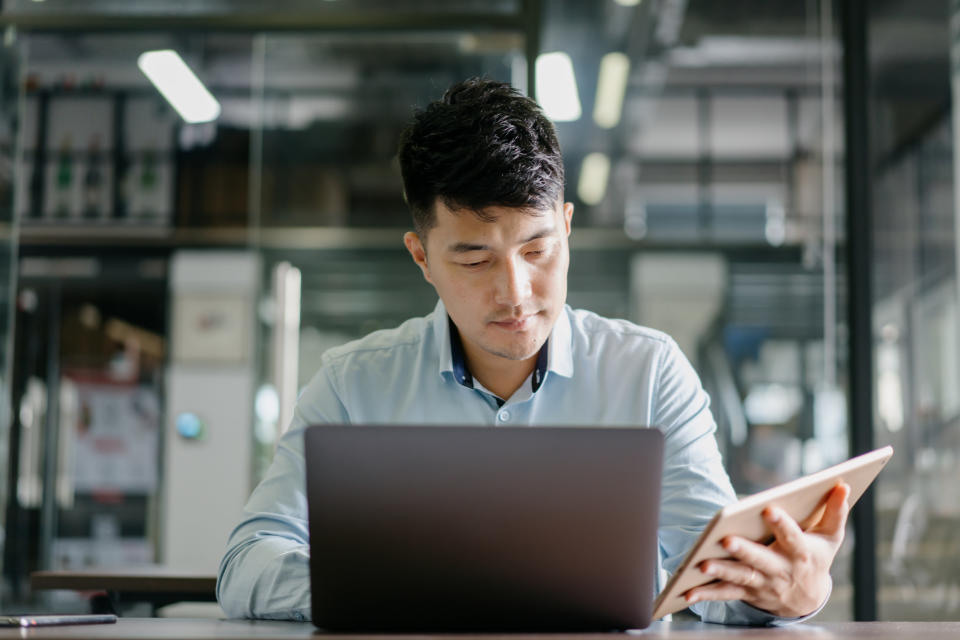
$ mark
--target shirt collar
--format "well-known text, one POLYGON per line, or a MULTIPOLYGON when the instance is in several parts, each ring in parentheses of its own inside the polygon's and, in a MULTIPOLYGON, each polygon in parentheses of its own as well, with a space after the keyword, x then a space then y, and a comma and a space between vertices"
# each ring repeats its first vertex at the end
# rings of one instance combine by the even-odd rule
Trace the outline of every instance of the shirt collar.
POLYGON ((570 315, 570 307, 565 304, 555 323, 548 342, 549 351, 548 358, 549 365, 548 371, 570 379, 574 373, 573 351, 572 344, 572 333, 569 315, 570 315))
MULTIPOLYGON (((568 378, 573 376, 572 334, 568 315, 569 309, 565 304, 547 341, 541 349, 533 375, 532 383, 535 391, 541 386, 546 377, 548 371, 568 378)), ((473 389, 473 379, 467 367, 460 337, 447 313, 442 301, 438 301, 434 311, 432 320, 435 334, 438 341, 438 373, 442 376, 447 372, 460 384, 473 389)))
POLYGON ((466 362, 462 341, 456 328, 452 320, 448 317, 448 325, 449 337, 448 342, 450 347, 452 370, 456 381, 460 384, 471 389, 474 388, 473 379, 466 362))
POLYGON ((450 336, 449 317, 441 300, 438 301, 431 318, 433 326, 433 332, 436 337, 438 352, 438 372, 442 376, 446 373, 454 374, 450 336))

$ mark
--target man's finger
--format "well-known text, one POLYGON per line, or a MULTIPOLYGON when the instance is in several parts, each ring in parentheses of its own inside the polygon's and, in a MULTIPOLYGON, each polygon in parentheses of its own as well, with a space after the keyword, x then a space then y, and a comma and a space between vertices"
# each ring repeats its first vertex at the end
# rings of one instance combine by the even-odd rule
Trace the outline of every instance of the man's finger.
POLYGON ((804 533, 797 522, 790 517, 785 511, 775 506, 770 506, 764 510, 763 517, 771 528, 776 539, 787 554, 794 555, 806 550, 804 539, 804 533))
POLYGON ((744 586, 753 589, 757 589, 763 586, 767 580, 767 576, 753 566, 738 561, 711 559, 701 564, 701 570, 704 574, 720 580, 744 586))
POLYGON ((844 531, 849 511, 848 499, 851 489, 848 484, 842 482, 833 488, 828 497, 823 516, 815 528, 818 533, 830 536, 836 536, 844 531))
POLYGON ((727 536, 722 542, 724 549, 737 560, 758 570, 768 575, 775 575, 783 571, 787 563, 780 555, 768 547, 737 536, 727 536))
POLYGON ((688 591, 684 596, 688 604, 703 601, 713 601, 742 600, 748 597, 748 592, 746 588, 742 586, 727 582, 718 582, 694 588, 688 591))

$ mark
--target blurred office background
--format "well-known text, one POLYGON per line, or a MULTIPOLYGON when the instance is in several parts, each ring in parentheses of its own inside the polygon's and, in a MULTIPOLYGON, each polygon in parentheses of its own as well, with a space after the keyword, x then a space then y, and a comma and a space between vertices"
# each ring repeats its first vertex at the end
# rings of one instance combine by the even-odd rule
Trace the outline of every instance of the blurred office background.
POLYGON ((3 0, 0 69, 0 610, 82 607, 68 595, 30 592, 31 570, 157 564, 213 571, 238 510, 264 470, 297 396, 327 348, 431 310, 436 298, 402 248, 401 233, 409 227, 394 154, 398 131, 411 114, 456 81, 477 74, 508 81, 537 97, 556 123, 567 162, 567 199, 575 203, 569 303, 665 330, 676 336, 710 392, 728 470, 739 493, 749 493, 826 466, 873 445, 893 444, 898 451, 856 519, 834 568, 834 593, 823 619, 952 619, 960 617, 960 464, 960 342, 955 132, 951 90, 960 56, 951 57, 960 6, 949 0, 277 0, 268 4, 246 0, 3 0), (181 115, 148 79, 152 51, 174 50, 216 100, 206 113, 181 115))

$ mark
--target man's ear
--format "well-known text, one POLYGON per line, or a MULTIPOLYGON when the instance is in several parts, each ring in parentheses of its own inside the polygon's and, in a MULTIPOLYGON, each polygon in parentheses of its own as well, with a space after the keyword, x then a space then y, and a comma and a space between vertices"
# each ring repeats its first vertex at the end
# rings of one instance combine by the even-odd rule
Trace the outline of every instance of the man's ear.
POLYGON ((568 237, 571 232, 571 223, 574 210, 574 206, 572 202, 565 202, 563 205, 563 217, 565 224, 565 232, 568 237))
POLYGON ((428 283, 433 284, 431 279, 427 262, 425 249, 418 234, 412 231, 407 231, 403 237, 404 243, 413 260, 421 270, 425 279, 428 283))

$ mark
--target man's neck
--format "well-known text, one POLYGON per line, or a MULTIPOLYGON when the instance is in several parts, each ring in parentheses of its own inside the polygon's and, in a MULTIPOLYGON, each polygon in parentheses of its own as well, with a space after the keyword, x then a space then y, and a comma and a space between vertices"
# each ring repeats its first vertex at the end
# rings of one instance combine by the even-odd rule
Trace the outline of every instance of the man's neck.
POLYGON ((538 353, 525 360, 512 360, 484 352, 471 345, 464 344, 465 358, 471 375, 487 389, 503 400, 508 400, 524 382, 536 367, 538 353))

